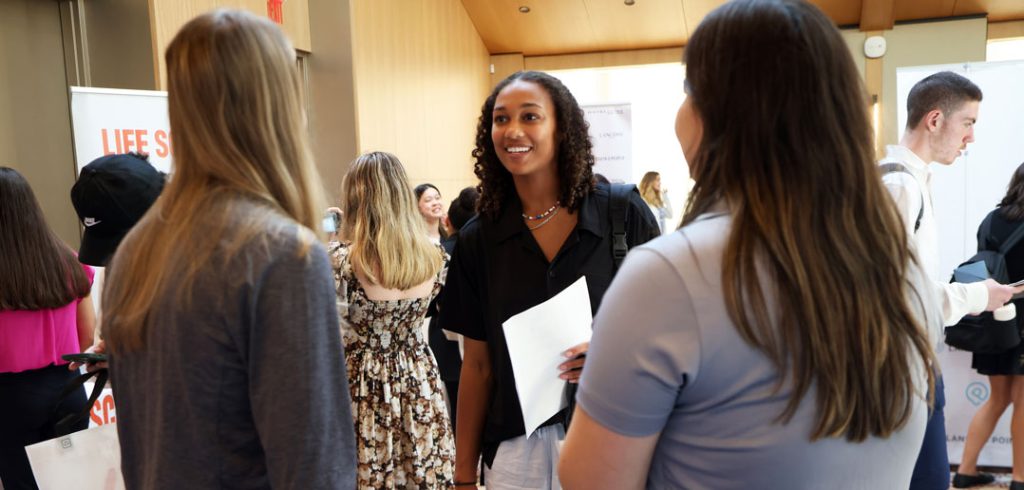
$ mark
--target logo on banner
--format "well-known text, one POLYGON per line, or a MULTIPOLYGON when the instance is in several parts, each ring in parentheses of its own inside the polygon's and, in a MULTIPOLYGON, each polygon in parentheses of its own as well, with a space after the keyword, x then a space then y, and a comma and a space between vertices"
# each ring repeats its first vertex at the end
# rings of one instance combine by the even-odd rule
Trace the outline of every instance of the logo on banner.
POLYGON ((966 388, 965 393, 967 400, 975 406, 979 406, 987 400, 989 396, 989 388, 986 384, 979 382, 971 382, 966 388))

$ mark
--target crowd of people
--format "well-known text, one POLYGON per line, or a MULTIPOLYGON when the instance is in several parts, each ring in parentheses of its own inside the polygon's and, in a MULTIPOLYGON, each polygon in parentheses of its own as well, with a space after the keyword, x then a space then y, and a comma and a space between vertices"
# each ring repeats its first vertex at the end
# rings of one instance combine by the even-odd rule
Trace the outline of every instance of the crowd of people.
MULTIPOLYGON (((888 147, 880 178, 863 84, 835 23, 805 0, 734 0, 712 11, 692 33, 685 50, 685 97, 674 127, 694 184, 677 228, 659 173, 644 174, 638 189, 600 181, 581 105, 556 77, 537 71, 518 72, 499 82, 483 103, 472 153, 478 185, 461 191, 446 210, 439 189, 427 182, 413 188, 397 155, 368 152, 347 165, 338 209, 329 208, 309 148, 301 83, 294 69, 294 49, 276 24, 243 11, 219 10, 195 17, 179 31, 165 52, 175 169, 166 179, 138 155, 104 156, 82 174, 73 198, 86 232, 78 255, 51 232, 26 180, 12 169, 0 166, 0 481, 6 490, 37 488, 23 447, 56 436, 56 421, 85 407, 85 393, 58 396, 78 368, 60 356, 89 350, 110 357, 85 369, 109 369, 114 394, 124 482, 128 488, 387 488, 592 489, 663 488, 949 488, 942 372, 935 353, 945 324, 1002 306, 1023 290, 993 281, 949 284, 937 271, 938 244, 928 165, 952 163, 973 137, 982 91, 965 77, 942 71, 918 83, 907 98, 909 120, 901 144, 888 147), (504 324, 510 317, 548 301, 584 277, 594 318, 592 339, 566 349, 549 378, 565 384, 568 405, 528 434, 504 324), (101 313, 92 310, 93 267, 105 267, 101 313), (330 241, 320 232, 325 208, 339 226, 330 241)), ((1024 434, 1022 346, 1006 353, 975 356, 974 367, 989 377, 993 395, 973 419, 955 487, 992 482, 977 470, 978 454, 1002 412, 1013 402, 1014 489, 1024 489, 1024 434)), ((1024 220, 1024 165, 979 237, 979 249, 996 249, 1024 220)), ((1010 280, 1024 279, 1024 245, 1007 254, 1010 280)))

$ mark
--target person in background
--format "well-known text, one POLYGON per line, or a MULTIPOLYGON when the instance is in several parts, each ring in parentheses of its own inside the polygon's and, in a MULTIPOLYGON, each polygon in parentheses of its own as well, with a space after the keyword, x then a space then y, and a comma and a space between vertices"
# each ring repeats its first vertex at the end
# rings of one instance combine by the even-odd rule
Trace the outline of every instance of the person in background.
MULTIPOLYGON (((973 417, 968 429, 962 458, 953 483, 956 488, 966 487, 959 475, 979 475, 977 468, 978 458, 983 447, 990 437, 997 423, 1009 405, 1013 405, 1011 428, 1013 463, 1011 490, 1024 490, 1024 361, 1024 343, 1002 353, 990 354, 973 353, 972 367, 980 374, 989 376, 990 395, 973 417)), ((996 251, 1019 228, 1024 225, 1024 163, 1015 170, 1008 186, 1007 191, 997 208, 988 214, 979 227, 977 238, 979 251, 989 250, 996 251)), ((1009 281, 1024 279, 1024 242, 1020 242, 1004 255, 1009 281)), ((1024 299, 1015 299, 1014 303, 1018 313, 1018 323, 1024 311, 1024 299)))
POLYGON ((345 345, 357 445, 359 488, 446 488, 451 485, 454 466, 454 442, 438 370, 420 326, 429 306, 441 289, 447 269, 447 256, 441 247, 432 243, 409 188, 405 170, 397 157, 388 153, 374 152, 362 155, 351 164, 342 184, 344 222, 341 231, 343 241, 329 244, 345 345))
MULTIPOLYGON (((476 486, 482 453, 488 490, 519 488, 559 489, 560 485, 555 469, 564 432, 565 411, 555 414, 527 438, 502 323, 510 317, 547 300, 585 276, 589 290, 591 311, 596 311, 615 272, 609 207, 611 188, 593 183, 594 158, 584 116, 575 98, 557 78, 539 71, 516 72, 499 83, 484 103, 477 127, 474 170, 480 181, 479 216, 460 229, 440 310, 440 328, 464 335, 464 357, 459 387, 456 486, 463 489, 476 486)), ((638 192, 631 192, 624 209, 627 246, 643 243, 659 234, 657 224, 638 192)), ((587 342, 570 348, 553 376, 574 384, 583 368, 587 342)))
POLYGON ((610 184, 610 183, 609 179, 602 174, 598 173, 595 173, 593 178, 594 178, 595 185, 596 184, 610 184))
POLYGON ((295 50, 276 23, 244 11, 220 9, 203 14, 185 24, 166 49, 169 121, 173 135, 174 171, 163 194, 125 238, 107 269, 102 325, 108 352, 112 385, 118 408, 117 426, 126 488, 280 488, 355 488, 355 446, 347 381, 329 260, 317 233, 326 203, 309 148, 301 83, 294 68, 295 50))
POLYGON ((419 185, 414 188, 414 193, 417 200, 418 208, 419 212, 427 224, 427 232, 432 241, 438 244, 446 237, 443 221, 444 217, 444 210, 439 190, 433 185, 429 183, 425 183, 419 185))
POLYGON ((105 267, 126 235, 155 202, 164 188, 166 176, 150 164, 145 154, 128 153, 102 156, 83 167, 70 193, 71 201, 84 228, 78 259, 83 263, 98 267, 105 267))
POLYGON ((937 304, 911 250, 897 210, 878 177, 863 84, 844 40, 831 19, 804 0, 733 0, 713 10, 694 31, 685 49, 687 95, 677 115, 676 134, 696 183, 679 230, 630 252, 596 316, 591 347, 581 381, 576 414, 565 444, 559 473, 567 489, 625 489, 643 488, 736 489, 907 488, 926 425, 928 388, 934 380, 932 343, 941 328, 937 304))
MULTIPOLYGON (((954 325, 965 315, 995 310, 1008 302, 1014 293, 1022 291, 1024 287, 1015 289, 991 280, 969 284, 948 282, 939 271, 939 246, 938 221, 932 205, 930 164, 951 165, 974 138, 974 128, 982 96, 981 89, 967 78, 945 70, 926 77, 913 86, 907 98, 907 126, 899 144, 886 146, 886 156, 880 161, 883 182, 896 203, 902 222, 924 270, 931 278, 931 294, 939 299, 944 325, 954 325)), ((939 373, 934 394, 935 402, 910 486, 911 490, 946 490, 950 483, 944 412, 945 398, 943 378, 939 373)), ((993 482, 993 475, 957 473, 954 485, 967 486, 993 482)), ((942 336, 933 339, 937 345, 942 336)))
POLYGON ((668 230, 668 221, 672 215, 671 205, 669 201, 667 191, 662 189, 661 184, 661 178, 658 172, 651 171, 644 174, 639 185, 639 191, 644 200, 649 206, 653 214, 658 220, 662 235, 672 230, 668 230))
MULTIPOLYGON (((431 305, 431 310, 428 314, 430 321, 428 329, 429 345, 438 365, 439 372, 444 383, 449 407, 450 420, 455 421, 457 413, 458 386, 462 362, 459 338, 450 339, 439 325, 437 311, 444 290, 431 305)), ((445 219, 448 231, 447 237, 442 241, 442 245, 450 256, 454 251, 460 229, 471 219, 476 216, 476 204, 479 199, 479 193, 475 187, 465 187, 450 204, 445 219)), ((457 308, 457 303, 450 307, 457 308)))
MULTIPOLYGON (((61 355, 85 351, 93 343, 94 311, 89 295, 93 276, 93 268, 79 263, 73 250, 63 243, 49 227, 27 180, 13 168, 0 167, 0 306, 0 444, 0 485, 7 490, 33 489, 37 487, 24 447, 62 435, 55 433, 56 423, 68 414, 84 412, 87 402, 84 389, 78 389, 58 404, 60 392, 77 374, 68 370, 61 355)), ((71 428, 75 431, 85 429, 89 423, 87 418, 71 428)))
MULTIPOLYGON (((128 153, 102 156, 83 167, 69 194, 77 215, 84 228, 78 258, 79 262, 95 267, 95 276, 91 294, 96 310, 97 319, 101 316, 101 306, 98 301, 102 293, 104 270, 122 240, 158 198, 165 184, 166 175, 158 170, 149 163, 145 154, 128 153)), ((98 342, 88 348, 86 352, 105 353, 105 343, 102 339, 102 332, 96 331, 98 342)), ((89 363, 87 370, 101 369, 108 367, 106 362, 89 363)), ((69 369, 78 370, 80 363, 69 363, 69 369)))

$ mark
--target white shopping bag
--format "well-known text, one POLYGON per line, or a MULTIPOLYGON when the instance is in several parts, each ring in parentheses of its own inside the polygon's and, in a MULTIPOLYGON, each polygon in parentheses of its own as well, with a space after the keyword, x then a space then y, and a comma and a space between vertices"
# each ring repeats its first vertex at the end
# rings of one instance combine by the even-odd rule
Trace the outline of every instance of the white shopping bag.
POLYGON ((121 490, 125 488, 120 469, 120 450, 115 422, 35 444, 25 447, 38 486, 42 489, 50 489, 73 488, 77 490, 121 490))

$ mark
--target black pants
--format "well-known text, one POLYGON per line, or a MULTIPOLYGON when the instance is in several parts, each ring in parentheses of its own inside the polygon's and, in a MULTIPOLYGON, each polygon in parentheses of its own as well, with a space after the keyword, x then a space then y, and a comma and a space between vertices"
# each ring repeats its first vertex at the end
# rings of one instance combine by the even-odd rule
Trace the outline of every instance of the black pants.
MULTIPOLYGON (((0 373, 0 479, 5 490, 38 489, 24 447, 39 442, 57 437, 54 431, 56 423, 67 414, 85 411, 87 398, 83 388, 66 397, 56 409, 59 395, 68 382, 79 376, 77 371, 69 371, 66 364, 17 373, 0 373)), ((74 432, 88 427, 88 418, 73 427, 74 432)))

